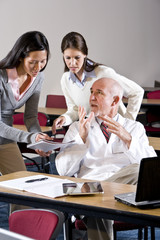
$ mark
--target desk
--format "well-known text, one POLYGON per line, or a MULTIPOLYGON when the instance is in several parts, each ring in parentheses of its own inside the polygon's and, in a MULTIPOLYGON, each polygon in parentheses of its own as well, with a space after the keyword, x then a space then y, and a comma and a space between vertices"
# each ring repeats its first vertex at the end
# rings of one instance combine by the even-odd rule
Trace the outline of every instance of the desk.
MULTIPOLYGON (((149 99, 145 98, 142 100, 141 107, 141 108, 152 107, 150 106, 154 107, 152 106, 156 107, 160 107, 160 99, 149 99)), ((124 98, 123 97, 123 102, 126 106, 128 103, 128 99, 124 98)))
POLYGON ((159 150, 160 152, 160 138, 158 137, 148 137, 149 143, 152 147, 153 145, 153 147, 155 150, 159 150))
POLYGON ((156 107, 160 107, 160 99, 143 99, 142 102, 141 107, 152 107, 150 106, 154 107, 152 106, 156 107))
MULTIPOLYGON (((39 107, 38 110, 40 112, 42 112, 48 115, 58 115, 58 116, 66 112, 67 109, 59 108, 53 108, 39 107)), ((17 108, 15 112, 24 112, 24 106, 18 109, 17 108)))
MULTIPOLYGON (((13 127, 23 131, 27 131, 27 129, 25 125, 13 125, 13 127)), ((40 126, 43 133, 44 132, 52 131, 52 127, 50 126, 40 126)))
MULTIPOLYGON (((160 223, 160 208, 154 209, 146 209, 144 210, 129 206, 116 201, 114 198, 114 195, 120 193, 132 191, 135 191, 135 186, 131 185, 122 184, 107 182, 102 182, 102 186, 104 190, 104 194, 93 195, 83 196, 67 196, 56 198, 51 198, 27 192, 12 189, 8 188, 0 187, 0 201, 17 204, 26 205, 34 207, 52 209, 56 209, 60 211, 74 214, 87 215, 85 216, 97 217, 116 220, 131 222, 138 224, 142 224, 152 226, 158 226, 160 223)), ((0 177, 0 181, 14 179, 22 177, 31 176, 38 174, 34 172, 21 171, 5 175, 0 177)), ((83 181, 85 180, 75 178, 65 177, 66 178, 76 182, 79 181, 83 181)), ((54 174, 53 177, 64 178, 54 174)))

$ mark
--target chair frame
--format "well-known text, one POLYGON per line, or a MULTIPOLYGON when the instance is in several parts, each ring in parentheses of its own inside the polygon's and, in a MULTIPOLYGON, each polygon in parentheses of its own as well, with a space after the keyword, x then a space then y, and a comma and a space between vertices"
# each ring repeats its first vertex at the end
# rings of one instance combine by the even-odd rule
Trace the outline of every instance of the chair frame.
MULTIPOLYGON (((117 232, 120 231, 121 231, 138 230, 138 238, 136 239, 141 240, 142 238, 142 231, 144 228, 144 240, 148 240, 148 228, 147 226, 143 226, 136 224, 129 223, 120 221, 114 221, 113 224, 113 232, 114 240, 118 239, 117 238, 117 232)), ((80 230, 87 231, 87 227, 83 221, 83 220, 77 218, 75 221, 75 228, 76 230, 80 230)), ((153 231, 152 236, 154 232, 154 229, 153 228, 152 233, 153 231)))
MULTIPOLYGON (((23 213, 28 213, 24 216, 27 217, 29 221, 30 220, 29 215, 31 212, 33 215, 34 211, 36 213, 41 211, 43 215, 44 214, 47 213, 51 213, 55 214, 58 218, 58 222, 56 226, 54 231, 53 231, 51 236, 49 240, 55 240, 62 229, 65 221, 65 215, 61 212, 57 210, 38 209, 24 209, 22 210, 18 210, 13 212, 9 217, 9 227, 10 231, 16 232, 14 228, 14 224, 15 225, 17 226, 18 222, 15 222, 15 217, 20 217, 20 214, 23 213)), ((17 221, 22 221, 23 223, 23 216, 21 220, 21 218, 17 221)), ((24 234, 21 231, 16 233, 24 234)), ((27 236, 30 237, 32 238, 32 236, 27 236)), ((43 226, 42 227, 43 229, 43 226)))
POLYGON ((120 231, 138 230, 138 240, 141 240, 142 238, 142 231, 144 228, 144 240, 148 240, 148 228, 147 226, 143 226, 136 224, 127 223, 119 221, 114 221, 113 226, 113 228, 114 240, 118 239, 117 238, 117 232, 120 231))

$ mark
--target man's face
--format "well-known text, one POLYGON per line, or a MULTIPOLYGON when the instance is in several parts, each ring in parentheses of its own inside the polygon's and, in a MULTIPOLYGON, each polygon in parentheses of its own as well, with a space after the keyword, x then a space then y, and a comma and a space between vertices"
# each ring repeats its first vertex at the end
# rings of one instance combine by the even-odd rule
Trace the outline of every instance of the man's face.
POLYGON ((97 81, 93 84, 91 90, 90 88, 91 93, 89 103, 90 101, 90 107, 92 112, 94 112, 95 116, 106 116, 106 115, 111 117, 110 115, 112 108, 112 104, 114 100, 112 95, 109 90, 110 88, 110 84, 106 82, 108 81, 103 79, 97 81))

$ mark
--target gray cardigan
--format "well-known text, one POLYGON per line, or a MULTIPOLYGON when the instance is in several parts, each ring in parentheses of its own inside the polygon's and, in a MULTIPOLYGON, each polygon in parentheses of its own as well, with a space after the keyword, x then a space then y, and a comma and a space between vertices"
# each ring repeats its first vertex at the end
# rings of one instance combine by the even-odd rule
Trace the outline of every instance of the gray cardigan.
POLYGON ((35 142, 36 133, 41 131, 37 117, 39 97, 40 97, 40 93, 42 85, 44 78, 44 74, 40 71, 38 75, 31 86, 27 91, 23 97, 18 101, 16 100, 14 96, 10 85, 8 82, 8 78, 6 70, 4 70, 0 69, 0 145, 9 143, 14 142, 21 142, 30 143, 35 142), (24 120, 26 127, 29 132, 22 131, 12 127, 13 121, 13 116, 15 109, 17 109, 23 106, 25 104, 24 120))

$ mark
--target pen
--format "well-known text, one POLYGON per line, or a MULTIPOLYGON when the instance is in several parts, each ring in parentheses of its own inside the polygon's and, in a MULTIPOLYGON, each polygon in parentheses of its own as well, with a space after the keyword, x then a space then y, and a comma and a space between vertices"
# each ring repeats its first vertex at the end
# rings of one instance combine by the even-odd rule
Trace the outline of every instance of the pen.
POLYGON ((24 182, 26 183, 32 183, 33 182, 47 180, 49 178, 45 177, 44 178, 34 179, 28 180, 24 182))

